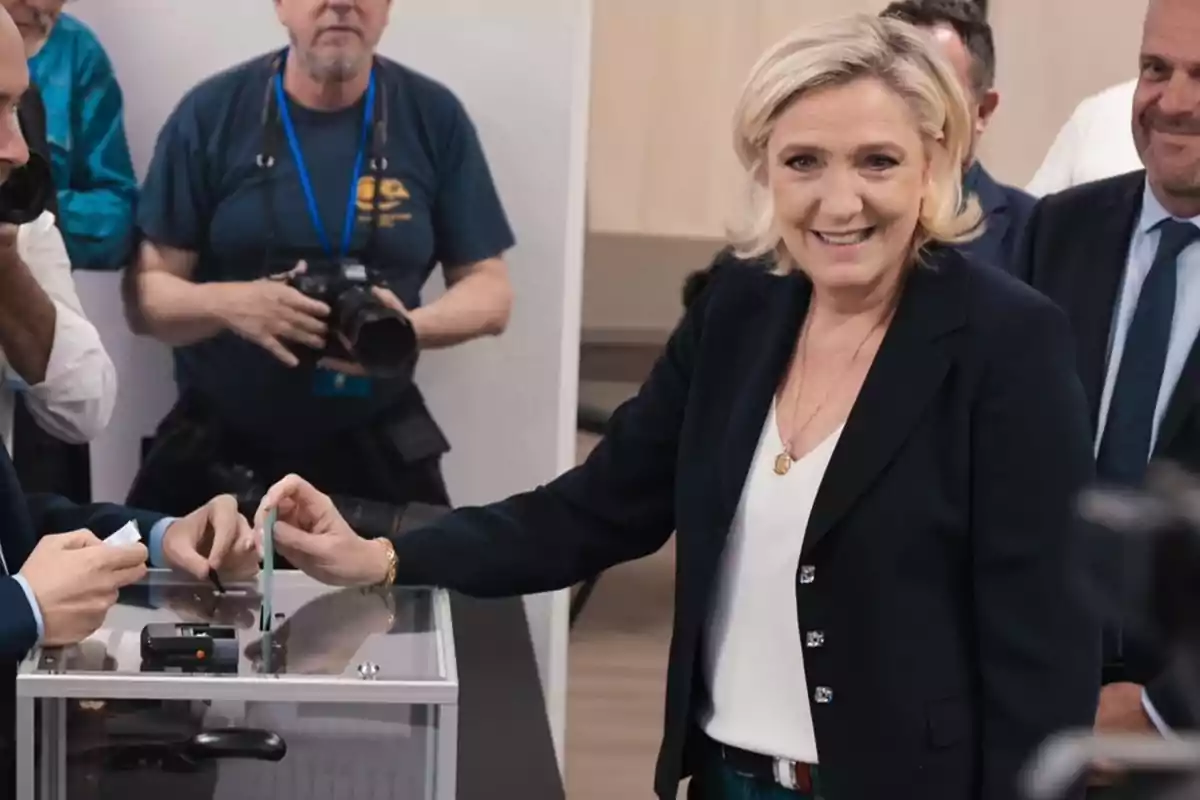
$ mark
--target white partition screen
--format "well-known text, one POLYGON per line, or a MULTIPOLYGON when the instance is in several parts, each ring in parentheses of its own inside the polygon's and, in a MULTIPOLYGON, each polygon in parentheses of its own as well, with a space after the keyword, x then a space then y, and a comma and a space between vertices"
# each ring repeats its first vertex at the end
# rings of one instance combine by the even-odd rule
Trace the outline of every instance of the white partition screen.
MULTIPOLYGON (((454 444, 445 464, 449 488, 457 505, 483 502, 533 487, 573 464, 580 308, 591 12, 591 0, 397 0, 380 51, 449 85, 462 99, 477 126, 519 244, 509 257, 517 301, 510 327, 504 337, 425 355, 417 375, 433 410, 454 444)), ((210 74, 287 42, 269 0, 108 0, 70 5, 69 10, 95 29, 112 59, 125 92, 127 125, 135 166, 143 176, 160 126, 186 90, 210 74)), ((116 275, 76 273, 83 299, 119 366, 122 396, 113 424, 92 450, 95 498, 121 500, 137 467, 141 437, 149 436, 174 399, 168 352, 156 343, 132 338, 123 322, 116 275)), ((565 708, 567 596, 561 593, 527 599, 530 623, 561 763, 565 708)), ((442 290, 437 272, 426 290, 427 301, 442 290)))

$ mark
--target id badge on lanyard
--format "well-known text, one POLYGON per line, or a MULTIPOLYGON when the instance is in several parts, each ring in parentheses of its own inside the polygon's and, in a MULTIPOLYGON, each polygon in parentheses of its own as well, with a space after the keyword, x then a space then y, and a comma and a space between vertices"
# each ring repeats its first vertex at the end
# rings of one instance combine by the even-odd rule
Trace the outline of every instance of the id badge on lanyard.
MULTIPOLYGON (((310 176, 289 110, 284 90, 281 70, 275 79, 275 91, 281 119, 305 197, 311 221, 323 248, 330 258, 344 263, 350 248, 357 219, 357 190, 362 174, 368 139, 372 128, 376 90, 375 74, 372 70, 367 90, 362 131, 354 165, 345 214, 340 248, 336 251, 321 218, 310 176)), ((347 375, 318 366, 314 371, 312 391, 319 397, 366 397, 371 394, 372 382, 368 377, 347 375)))

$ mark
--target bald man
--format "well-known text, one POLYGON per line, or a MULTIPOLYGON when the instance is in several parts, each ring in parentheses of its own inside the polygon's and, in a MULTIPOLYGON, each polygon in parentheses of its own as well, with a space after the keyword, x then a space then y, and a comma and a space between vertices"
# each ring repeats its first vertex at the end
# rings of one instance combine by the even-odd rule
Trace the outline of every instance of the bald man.
MULTIPOLYGON (((1126 120, 1143 169, 1067 189, 1039 200, 1028 226, 1026 243, 1016 261, 1017 275, 1065 309, 1074 325, 1079 371, 1091 408, 1097 455, 1097 475, 1106 484, 1139 485, 1151 460, 1168 460, 1200 473, 1200 4, 1193 0, 1150 0, 1139 58, 1140 72, 1126 120)), ((1108 569, 1105 593, 1126 600, 1128 613, 1113 616, 1105 628, 1104 681, 1096 724, 1100 733, 1163 733, 1200 728, 1190 662, 1177 662, 1175 647, 1144 622, 1151 589, 1137 542, 1096 540, 1095 553, 1108 569)))

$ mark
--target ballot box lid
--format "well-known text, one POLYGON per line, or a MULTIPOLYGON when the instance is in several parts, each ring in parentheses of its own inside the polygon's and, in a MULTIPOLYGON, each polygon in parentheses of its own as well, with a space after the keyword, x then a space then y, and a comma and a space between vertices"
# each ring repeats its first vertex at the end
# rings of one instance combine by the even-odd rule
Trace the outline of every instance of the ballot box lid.
POLYGON ((263 632, 260 581, 225 584, 223 593, 209 583, 164 570, 152 570, 144 580, 121 591, 118 603, 110 610, 101 628, 80 644, 63 648, 35 647, 21 663, 17 679, 18 697, 119 698, 457 705, 458 682, 449 598, 444 590, 401 587, 386 589, 335 588, 319 583, 295 570, 280 570, 274 575, 269 631, 263 632), (142 629, 153 623, 210 624, 234 629, 235 635, 225 642, 225 660, 220 668, 177 667, 143 662, 142 629))

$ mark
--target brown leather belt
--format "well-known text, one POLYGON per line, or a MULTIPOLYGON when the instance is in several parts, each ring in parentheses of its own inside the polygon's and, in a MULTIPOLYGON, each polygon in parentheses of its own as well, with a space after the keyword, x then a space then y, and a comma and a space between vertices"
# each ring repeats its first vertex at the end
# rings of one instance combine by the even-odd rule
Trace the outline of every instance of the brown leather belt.
POLYGON ((814 787, 815 765, 776 758, 718 743, 714 743, 722 761, 733 771, 741 775, 780 786, 804 794, 812 794, 814 787))

